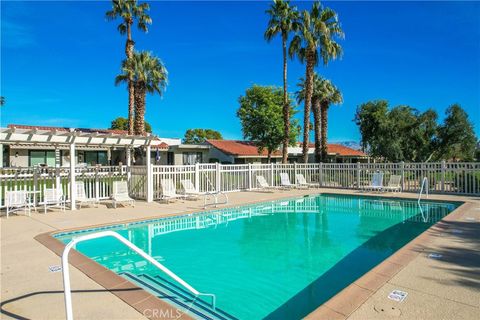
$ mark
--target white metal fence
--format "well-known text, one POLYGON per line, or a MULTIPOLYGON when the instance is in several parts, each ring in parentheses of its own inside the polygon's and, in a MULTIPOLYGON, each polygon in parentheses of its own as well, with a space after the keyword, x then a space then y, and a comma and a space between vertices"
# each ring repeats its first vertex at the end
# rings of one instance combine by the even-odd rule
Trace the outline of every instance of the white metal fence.
MULTIPOLYGON (((262 175, 271 186, 280 186, 280 173, 286 173, 294 185, 296 174, 303 174, 308 182, 314 182, 325 188, 358 189, 371 183, 373 173, 380 171, 384 173, 384 184, 388 183, 391 175, 401 175, 401 188, 405 192, 418 192, 423 177, 428 177, 430 192, 437 193, 472 195, 480 195, 480 163, 436 162, 438 163, 357 163, 349 164, 327 163, 303 164, 240 164, 236 165, 202 164, 179 166, 135 166, 109 167, 105 166, 76 168, 76 181, 84 181, 88 197, 101 200, 110 198, 113 181, 120 180, 128 180, 131 195, 138 199, 153 200, 161 198, 161 184, 163 179, 172 179, 177 188, 181 191, 181 180, 191 180, 198 192, 210 192, 214 191, 231 192, 246 190, 253 190, 258 188, 256 176, 262 175)), ((61 187, 69 199, 69 168, 0 168, 0 207, 4 206, 5 192, 11 190, 37 191, 37 201, 42 202, 44 188, 61 187)))
MULTIPOLYGON (((70 176, 70 169, 63 167, 56 168, 48 167, 30 167, 28 168, 0 168, 0 208, 5 207, 5 193, 8 191, 19 190, 23 190, 31 192, 36 203, 41 203, 43 199, 44 188, 61 188, 68 201, 70 198, 69 180, 70 176)), ((83 181, 85 186, 86 197, 100 200, 110 198, 112 189, 113 181, 126 180, 128 171, 126 166, 100 166, 96 167, 79 167, 75 168, 75 173, 76 181, 83 181)))
MULTIPOLYGON (((437 163, 357 163, 349 164, 327 163, 305 164, 239 164, 235 165, 209 164, 202 164, 183 166, 152 166, 153 199, 161 198, 161 180, 166 179, 172 179, 179 190, 182 189, 180 180, 190 179, 199 192, 215 191, 230 192, 245 190, 252 190, 258 188, 256 176, 261 175, 272 186, 280 186, 280 173, 286 173, 289 177, 291 182, 295 183, 295 174, 303 174, 307 181, 313 183, 319 183, 321 187, 330 188, 358 189, 371 183, 373 173, 380 171, 384 173, 384 184, 386 185, 392 175, 401 175, 401 187, 404 192, 418 192, 423 176, 429 179, 430 192, 471 195, 480 195, 480 163, 453 163, 439 162, 437 163)), ((132 167, 131 193, 138 198, 146 199, 147 181, 146 175, 147 167, 132 167)))

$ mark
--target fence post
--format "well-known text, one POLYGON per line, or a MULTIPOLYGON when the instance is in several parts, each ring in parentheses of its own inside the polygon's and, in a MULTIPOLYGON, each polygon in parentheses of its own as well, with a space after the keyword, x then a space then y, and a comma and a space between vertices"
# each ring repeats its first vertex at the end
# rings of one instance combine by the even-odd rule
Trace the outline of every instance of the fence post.
POLYGON ((76 184, 75 179, 76 181, 75 163, 76 159, 75 148, 75 143, 71 143, 70 146, 70 189, 69 191, 71 210, 76 210, 76 184))
POLYGON ((131 149, 128 147, 127 146, 125 150, 126 154, 126 162, 127 178, 127 182, 130 182, 131 178, 131 149))
POLYGON ((445 160, 442 160, 441 165, 441 190, 443 194, 445 192, 445 188, 446 172, 446 164, 445 160))
POLYGON ((153 173, 151 161, 151 147, 149 144, 146 149, 146 160, 147 188, 147 193, 146 198, 147 202, 153 202, 153 173))
POLYGON ((195 173, 194 177, 195 181, 195 189, 198 193, 200 191, 200 187, 199 174, 199 168, 200 164, 197 162, 195 165, 195 173))
MULTIPOLYGON (((34 196, 33 194, 34 200, 34 204, 36 208, 37 205, 37 201, 40 199, 36 199, 40 197, 40 196, 37 195, 36 191, 40 191, 42 190, 38 190, 38 180, 39 170, 41 169, 34 169, 33 172, 33 186, 34 196)), ((41 192, 40 193, 41 195, 41 192)))
POLYGON ((405 162, 403 161, 401 162, 400 163, 400 171, 401 169, 400 173, 402 177, 402 191, 405 190, 405 162))
POLYGON ((294 175, 292 180, 296 183, 294 184, 298 183, 296 182, 296 178, 298 171, 297 173, 298 167, 297 169, 297 164, 298 163, 294 162, 294 175))
POLYGON ((321 162, 319 162, 319 186, 322 187, 323 187, 323 163, 321 162))
POLYGON ((361 171, 360 164, 361 163, 357 162, 356 167, 356 179, 357 189, 360 189, 360 179, 361 181, 360 177, 361 171))
POLYGON ((97 166, 95 166, 95 198, 98 202, 100 198, 100 189, 98 173, 99 173, 99 167, 97 166))
POLYGON ((218 161, 216 164, 216 191, 219 192, 221 191, 221 177, 220 168, 220 164, 218 161))
POLYGON ((248 165, 248 190, 251 190, 252 188, 252 166, 250 162, 248 165))
POLYGON ((274 175, 274 165, 273 163, 269 164, 271 165, 271 179, 270 184, 273 188, 274 184, 274 180, 275 182, 274 175))

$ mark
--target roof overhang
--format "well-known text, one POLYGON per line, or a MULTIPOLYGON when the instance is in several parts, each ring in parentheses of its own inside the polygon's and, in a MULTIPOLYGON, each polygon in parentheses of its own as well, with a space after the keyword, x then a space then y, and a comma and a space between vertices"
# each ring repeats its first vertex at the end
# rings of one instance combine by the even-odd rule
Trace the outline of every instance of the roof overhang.
POLYGON ((118 146, 129 147, 154 146, 160 143, 154 136, 138 136, 110 133, 100 133, 96 132, 88 133, 71 130, 71 131, 46 130, 32 129, 0 128, 0 143, 7 144, 29 144, 34 145, 38 144, 49 145, 71 145, 71 144, 87 146, 118 146))

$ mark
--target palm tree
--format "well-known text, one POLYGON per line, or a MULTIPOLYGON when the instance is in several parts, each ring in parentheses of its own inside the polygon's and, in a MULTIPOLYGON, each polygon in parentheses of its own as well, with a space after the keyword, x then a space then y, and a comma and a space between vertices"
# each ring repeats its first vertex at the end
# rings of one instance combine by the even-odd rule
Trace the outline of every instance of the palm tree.
POLYGON ((122 74, 118 75, 115 80, 115 84, 117 85, 122 82, 133 83, 135 95, 134 94, 135 106, 134 134, 139 135, 145 135, 145 122, 144 118, 146 107, 146 93, 153 93, 157 92, 161 96, 168 82, 167 77, 168 74, 166 69, 160 59, 154 56, 149 52, 144 51, 142 52, 134 52, 134 53, 131 59, 124 60, 122 64, 122 74))
POLYGON ((287 164, 288 156, 288 151, 290 131, 290 107, 288 102, 287 83, 287 46, 288 36, 290 32, 298 30, 299 25, 298 21, 299 15, 296 7, 290 7, 289 1, 278 0, 274 0, 274 2, 266 12, 270 17, 267 29, 264 35, 265 39, 269 42, 277 35, 281 35, 283 52, 283 104, 284 138, 282 152, 282 162, 287 164))
MULTIPOLYGON (((127 39, 125 47, 125 52, 127 59, 131 59, 133 57, 134 49, 134 42, 132 39, 132 34, 131 30, 134 22, 136 19, 138 29, 144 32, 148 31, 147 25, 153 22, 147 12, 150 6, 146 3, 138 4, 136 0, 112 0, 112 10, 106 12, 106 16, 107 20, 114 20, 120 18, 122 21, 117 28, 121 35, 127 35, 127 39)), ((134 124, 133 120, 134 116, 134 87, 132 83, 128 82, 129 103, 128 110, 128 122, 129 120, 128 130, 129 134, 133 134, 134 128, 134 124)))
MULTIPOLYGON (((327 139, 328 113, 328 109, 331 104, 339 104, 343 102, 343 99, 341 93, 337 87, 332 84, 330 80, 323 78, 314 72, 314 82, 311 102, 314 118, 314 129, 315 151, 315 162, 325 161, 327 156, 327 148, 328 144, 327 139)), ((297 101, 300 103, 305 100, 305 96, 306 86, 304 78, 300 78, 300 82, 298 83, 299 91, 296 92, 297 101)))
POLYGON ((305 62, 306 66, 305 81, 306 81, 304 107, 303 158, 304 163, 308 162, 308 151, 311 103, 313 90, 314 68, 318 63, 321 57, 325 66, 329 60, 334 59, 340 56, 342 52, 342 48, 336 39, 344 36, 336 13, 332 10, 328 8, 323 8, 319 2, 315 2, 310 12, 303 10, 300 22, 300 27, 299 31, 293 38, 289 48, 289 53, 292 58, 296 54, 301 62, 305 62))

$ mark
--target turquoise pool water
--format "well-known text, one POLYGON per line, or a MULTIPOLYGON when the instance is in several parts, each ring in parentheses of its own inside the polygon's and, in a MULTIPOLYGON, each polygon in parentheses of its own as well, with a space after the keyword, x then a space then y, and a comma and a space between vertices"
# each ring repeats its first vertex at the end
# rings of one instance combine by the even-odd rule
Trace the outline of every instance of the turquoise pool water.
MULTIPOLYGON (((324 194, 313 196, 269 202, 178 217, 174 217, 115 226, 111 228, 144 250, 200 291, 216 294, 217 307, 240 319, 298 319, 305 316, 457 207, 459 203, 424 201, 419 206, 417 201, 388 198, 324 194)), ((144 261, 113 238, 104 238, 78 244, 76 249, 117 273, 160 275, 159 271, 144 261)), ((99 230, 88 230, 79 232, 60 234, 56 237, 67 244, 74 236, 99 230)))

